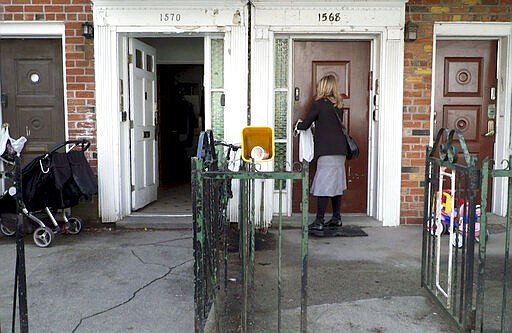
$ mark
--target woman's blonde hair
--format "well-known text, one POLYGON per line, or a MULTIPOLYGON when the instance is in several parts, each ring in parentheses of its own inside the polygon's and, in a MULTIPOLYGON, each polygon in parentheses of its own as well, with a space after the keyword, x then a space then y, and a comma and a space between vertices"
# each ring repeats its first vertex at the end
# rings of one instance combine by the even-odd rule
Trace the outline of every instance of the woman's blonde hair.
POLYGON ((331 101, 336 107, 341 108, 343 104, 343 98, 340 92, 336 81, 336 77, 332 74, 328 74, 320 79, 317 85, 317 89, 316 93, 315 100, 319 100, 325 98, 331 101))

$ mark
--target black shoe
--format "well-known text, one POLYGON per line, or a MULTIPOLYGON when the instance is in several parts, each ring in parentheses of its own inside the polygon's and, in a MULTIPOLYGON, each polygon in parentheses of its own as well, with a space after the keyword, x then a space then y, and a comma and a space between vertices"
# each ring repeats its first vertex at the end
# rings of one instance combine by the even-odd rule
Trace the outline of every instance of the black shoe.
POLYGON ((326 227, 342 227, 342 221, 340 217, 333 216, 333 217, 323 225, 326 227))
POLYGON ((308 227, 308 230, 312 231, 310 230, 322 231, 324 227, 324 219, 320 218, 316 218, 308 227))

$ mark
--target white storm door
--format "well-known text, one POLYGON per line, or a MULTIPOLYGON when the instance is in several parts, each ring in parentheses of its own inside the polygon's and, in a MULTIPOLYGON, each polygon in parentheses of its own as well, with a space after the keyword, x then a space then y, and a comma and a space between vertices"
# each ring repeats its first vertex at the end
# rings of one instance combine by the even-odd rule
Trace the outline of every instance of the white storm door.
POLYGON ((141 208, 157 199, 158 179, 158 156, 156 136, 156 66, 155 62, 156 56, 156 50, 150 46, 136 39, 129 38, 129 49, 130 59, 129 64, 130 86, 130 118, 131 128, 130 139, 131 147, 130 151, 131 157, 132 211, 141 208))

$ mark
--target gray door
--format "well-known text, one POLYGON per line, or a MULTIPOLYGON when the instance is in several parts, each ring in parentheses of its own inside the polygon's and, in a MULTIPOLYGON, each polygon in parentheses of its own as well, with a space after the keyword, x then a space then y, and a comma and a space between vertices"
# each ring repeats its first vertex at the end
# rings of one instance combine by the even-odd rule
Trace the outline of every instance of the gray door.
POLYGON ((0 39, 0 78, 2 93, 2 122, 9 123, 11 137, 27 136, 28 141, 22 154, 24 163, 41 154, 46 152, 57 143, 64 141, 65 137, 63 82, 62 45, 60 39, 0 39))

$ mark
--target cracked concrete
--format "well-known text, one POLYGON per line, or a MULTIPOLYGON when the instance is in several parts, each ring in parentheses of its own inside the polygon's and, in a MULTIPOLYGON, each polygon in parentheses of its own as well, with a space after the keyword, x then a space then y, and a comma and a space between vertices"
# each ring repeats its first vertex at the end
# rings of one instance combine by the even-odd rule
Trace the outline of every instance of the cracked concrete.
MULTIPOLYGON (((137 218, 117 224, 118 228, 87 229, 78 236, 58 235, 50 248, 42 249, 35 246, 30 235, 25 239, 30 333, 95 333, 99 332, 180 333, 194 331, 194 284, 191 218, 171 222, 156 218, 146 219, 137 218)), ((311 238, 309 243, 308 332, 452 332, 453 328, 448 321, 423 293, 419 284, 419 264, 421 237, 420 226, 389 228, 378 226, 375 221, 358 217, 347 217, 343 223, 362 223, 369 236, 361 238, 311 238)), ((276 332, 276 249, 264 249, 256 253, 256 295, 253 319, 258 319, 253 332, 276 332)), ((297 227, 298 219, 291 219, 284 231, 283 245, 286 249, 284 264, 283 332, 298 332, 299 278, 300 231, 297 227)), ((9 332, 11 323, 15 257, 15 240, 0 237, 0 331, 9 332)))
MULTIPOLYGON (((89 229, 76 236, 58 236, 53 242, 51 247, 45 249, 37 248, 32 242, 30 235, 25 239, 29 328, 30 333, 95 332, 192 332, 194 323, 193 289, 193 250, 191 230, 127 230, 89 229)), ((0 268, 0 331, 11 331, 15 255, 15 240, 0 237, 0 256, 2 264, 0 268)))

